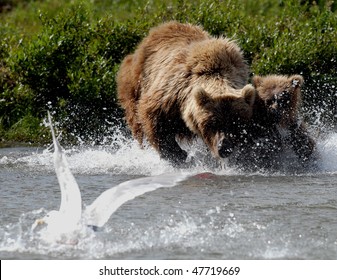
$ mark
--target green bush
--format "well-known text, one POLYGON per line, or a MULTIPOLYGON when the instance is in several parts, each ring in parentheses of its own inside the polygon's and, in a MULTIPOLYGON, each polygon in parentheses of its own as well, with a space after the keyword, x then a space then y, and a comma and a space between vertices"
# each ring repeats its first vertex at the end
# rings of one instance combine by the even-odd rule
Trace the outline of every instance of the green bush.
MULTIPOLYGON (((132 52, 151 27, 168 20, 175 20, 201 25, 213 35, 235 38, 241 46, 254 74, 302 74, 307 82, 304 91, 304 111, 307 117, 314 119, 320 118, 329 123, 336 123, 337 107, 334 87, 337 86, 336 70, 337 48, 337 26, 336 5, 329 1, 318 1, 316 5, 311 1, 290 0, 272 1, 267 0, 255 1, 244 0, 224 1, 215 0, 193 1, 180 0, 163 3, 155 0, 148 2, 144 0, 132 1, 87 1, 82 4, 64 0, 65 8, 55 16, 49 16, 46 12, 40 13, 39 21, 41 26, 37 34, 25 35, 11 23, 0 25, 0 99, 0 137, 8 137, 7 131, 18 128, 17 124, 25 124, 26 117, 40 120, 46 116, 46 110, 51 110, 59 126, 64 132, 64 136, 79 137, 83 140, 100 141, 104 135, 111 132, 111 127, 122 123, 122 112, 117 103, 115 77, 121 61, 128 53, 132 52)), ((38 2, 34 2, 35 8, 38 2)))
POLYGON ((90 14, 84 6, 76 6, 52 19, 41 17, 43 24, 43 30, 34 41, 24 42, 16 53, 15 60, 13 64, 13 71, 18 74, 20 84, 31 93, 32 114, 41 118, 45 116, 47 109, 54 111, 54 116, 59 122, 66 134, 72 134, 85 140, 99 139, 112 124, 116 124, 116 120, 121 116, 121 112, 116 102, 115 77, 121 59, 133 49, 142 36, 139 34, 140 29, 134 25, 128 24, 119 25, 109 18, 96 24, 90 23, 90 14))
POLYGON ((50 136, 49 129, 41 124, 41 119, 33 116, 28 113, 26 115, 13 125, 12 125, 10 129, 5 131, 0 127, 0 137, 4 137, 8 141, 18 142, 30 144, 39 143, 50 143, 51 138, 50 136))

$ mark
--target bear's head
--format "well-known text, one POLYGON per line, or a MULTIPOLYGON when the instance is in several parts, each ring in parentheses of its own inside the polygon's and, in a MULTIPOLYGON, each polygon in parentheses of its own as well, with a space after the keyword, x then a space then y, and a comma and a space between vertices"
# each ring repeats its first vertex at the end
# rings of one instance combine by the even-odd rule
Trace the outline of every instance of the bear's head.
POLYGON ((220 77, 226 80, 227 84, 235 89, 239 89, 243 87, 247 84, 249 75, 249 68, 245 60, 241 50, 235 41, 225 38, 213 39, 205 40, 191 44, 186 61, 186 70, 196 76, 207 76, 220 77))
POLYGON ((303 83, 303 77, 299 75, 288 76, 276 75, 263 76, 265 77, 257 76, 253 77, 253 84, 257 91, 258 95, 258 99, 262 101, 267 113, 268 120, 283 127, 288 127, 294 124, 297 120, 298 109, 301 98, 301 93, 300 89, 303 83))
POLYGON ((194 100, 185 109, 184 118, 188 126, 191 130, 202 138, 205 143, 216 157, 224 158, 229 156, 237 145, 241 143, 247 135, 246 126, 249 123, 253 113, 253 108, 256 94, 256 90, 249 84, 236 94, 228 94, 213 96, 201 87, 194 88, 192 92, 194 100))

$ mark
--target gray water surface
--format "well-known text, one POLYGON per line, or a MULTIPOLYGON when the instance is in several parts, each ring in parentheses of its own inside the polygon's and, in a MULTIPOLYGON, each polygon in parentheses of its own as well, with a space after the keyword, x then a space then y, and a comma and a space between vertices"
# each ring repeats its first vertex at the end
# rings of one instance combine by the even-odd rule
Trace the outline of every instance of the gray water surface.
MULTIPOLYGON (((52 153, 40 148, 16 148, 0 149, 0 259, 337 259, 337 135, 333 134, 319 143, 320 161, 318 170, 299 173, 265 172, 243 172, 234 168, 221 169, 202 166, 188 170, 192 173, 187 179, 172 188, 159 189, 136 198, 122 205, 112 216, 106 225, 97 232, 89 231, 74 245, 56 244, 51 246, 40 241, 30 229, 34 221, 52 209, 58 209, 60 202, 60 192, 53 165, 52 153)), ((66 150, 70 167, 80 187, 84 206, 89 204, 104 191, 122 182, 136 178, 170 172, 179 172, 159 158, 152 149, 141 150, 134 142, 113 149, 108 147, 79 147, 66 150)))

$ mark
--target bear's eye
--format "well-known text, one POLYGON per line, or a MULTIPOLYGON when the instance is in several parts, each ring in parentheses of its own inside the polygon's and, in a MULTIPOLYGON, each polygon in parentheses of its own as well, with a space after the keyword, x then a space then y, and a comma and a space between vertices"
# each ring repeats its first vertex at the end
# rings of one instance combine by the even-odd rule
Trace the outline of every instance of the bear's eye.
POLYGON ((284 106, 290 103, 290 93, 287 91, 281 91, 283 92, 274 95, 273 98, 270 99, 266 101, 266 105, 274 107, 275 106, 284 106))

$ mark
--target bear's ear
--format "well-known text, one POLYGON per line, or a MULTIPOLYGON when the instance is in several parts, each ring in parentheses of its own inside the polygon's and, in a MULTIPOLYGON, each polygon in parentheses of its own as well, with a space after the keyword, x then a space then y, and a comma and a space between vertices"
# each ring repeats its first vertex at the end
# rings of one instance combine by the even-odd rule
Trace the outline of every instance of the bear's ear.
POLYGON ((252 85, 248 84, 242 90, 242 95, 247 104, 251 107, 254 104, 257 93, 255 89, 252 85))
POLYGON ((197 87, 193 90, 192 94, 193 94, 198 105, 203 107, 207 104, 211 103, 213 100, 211 96, 201 87, 197 87))
POLYGON ((303 85, 304 81, 303 77, 300 75, 294 75, 288 78, 291 80, 292 87, 297 88, 297 87, 301 87, 303 85))
POLYGON ((263 78, 260 76, 257 75, 253 77, 252 82, 254 86, 254 87, 258 87, 261 86, 263 78))

